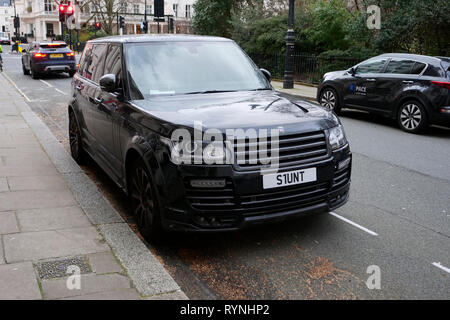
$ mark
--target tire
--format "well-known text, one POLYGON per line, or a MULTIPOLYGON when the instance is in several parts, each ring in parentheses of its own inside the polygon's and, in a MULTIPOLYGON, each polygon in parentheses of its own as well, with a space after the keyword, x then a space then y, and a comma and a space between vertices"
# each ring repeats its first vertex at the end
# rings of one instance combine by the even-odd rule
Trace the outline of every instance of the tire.
POLYGON ((23 63, 22 64, 23 74, 25 75, 29 75, 30 73, 30 71, 26 69, 23 63))
POLYGON ((329 87, 328 87, 324 89, 323 89, 321 93, 320 92, 319 102, 322 106, 328 109, 333 111, 337 114, 341 112, 341 107, 339 102, 339 98, 335 90, 329 87))
POLYGON ((129 170, 128 177, 129 194, 132 212, 136 220, 138 229, 143 237, 148 240, 153 242, 161 239, 162 233, 160 211, 152 178, 145 164, 142 159, 136 159, 129 170))
POLYGON ((32 79, 39 79, 39 74, 33 70, 33 68, 30 64, 30 72, 32 79))
POLYGON ((82 146, 81 131, 76 118, 74 112, 70 111, 69 114, 69 139, 71 155, 74 160, 79 164, 83 163, 86 157, 86 154, 82 146))
POLYGON ((397 119, 399 127, 404 131, 410 133, 418 133, 424 130, 428 127, 428 122, 427 115, 425 109, 421 103, 415 100, 410 100, 403 103, 398 110, 397 119))

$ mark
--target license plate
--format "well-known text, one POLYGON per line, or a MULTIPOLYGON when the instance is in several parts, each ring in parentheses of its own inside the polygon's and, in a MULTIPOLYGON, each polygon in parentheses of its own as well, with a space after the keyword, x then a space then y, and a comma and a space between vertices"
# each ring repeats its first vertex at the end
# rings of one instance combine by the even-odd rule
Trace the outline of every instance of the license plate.
POLYGON ((50 54, 50 58, 63 58, 63 54, 50 54))
POLYGON ((266 189, 274 188, 305 183, 317 181, 317 173, 316 168, 309 168, 305 169, 273 174, 268 174, 263 176, 263 188, 266 189))

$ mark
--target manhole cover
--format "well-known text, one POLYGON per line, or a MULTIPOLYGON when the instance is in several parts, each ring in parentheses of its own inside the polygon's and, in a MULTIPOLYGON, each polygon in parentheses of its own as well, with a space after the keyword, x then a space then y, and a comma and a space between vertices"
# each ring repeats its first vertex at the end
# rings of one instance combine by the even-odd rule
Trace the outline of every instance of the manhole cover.
POLYGON ((60 260, 40 262, 35 264, 37 268, 39 275, 40 279, 49 279, 67 277, 72 274, 67 273, 69 266, 76 266, 80 268, 81 274, 86 274, 91 272, 90 268, 83 257, 73 257, 65 259, 60 260))

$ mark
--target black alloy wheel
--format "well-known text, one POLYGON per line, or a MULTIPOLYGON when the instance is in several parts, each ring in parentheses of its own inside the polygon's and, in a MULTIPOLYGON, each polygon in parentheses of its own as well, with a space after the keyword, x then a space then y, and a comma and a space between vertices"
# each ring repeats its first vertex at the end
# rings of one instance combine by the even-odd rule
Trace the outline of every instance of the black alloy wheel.
POLYGON ((339 113, 341 108, 340 109, 339 101, 337 93, 333 89, 329 88, 325 88, 321 93, 319 103, 324 107, 335 112, 335 113, 339 113))
POLYGON ((154 190, 152 184, 152 179, 144 163, 141 159, 137 159, 134 163, 129 173, 129 196, 130 196, 132 212, 135 218, 139 230, 142 236, 148 240, 154 240, 160 237, 161 229, 160 217, 154 190))
POLYGON ((69 114, 69 139, 71 155, 74 160, 79 164, 82 164, 84 160, 85 156, 85 154, 84 150, 82 146, 81 133, 77 120, 73 111, 72 110, 69 114))

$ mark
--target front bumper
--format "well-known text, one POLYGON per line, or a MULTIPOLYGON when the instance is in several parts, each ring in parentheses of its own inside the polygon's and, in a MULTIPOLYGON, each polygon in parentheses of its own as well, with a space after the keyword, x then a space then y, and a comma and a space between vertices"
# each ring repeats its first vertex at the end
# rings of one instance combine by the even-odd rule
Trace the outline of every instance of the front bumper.
POLYGON ((165 229, 176 231, 211 232, 239 230, 251 225, 279 221, 308 214, 327 212, 343 205, 347 202, 349 194, 351 171, 351 151, 347 147, 334 153, 327 159, 318 162, 300 166, 280 168, 279 172, 289 171, 313 167, 317 168, 317 181, 310 183, 264 190, 260 171, 240 171, 231 166, 209 166, 183 165, 177 166, 170 164, 165 170, 165 176, 166 185, 162 199, 162 224, 165 229), (190 186, 190 179, 209 179, 219 178, 226 180, 226 186, 220 189, 206 191, 190 186), (347 159, 350 160, 344 168, 337 169, 338 164, 347 159))

